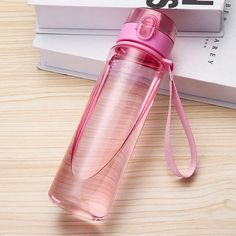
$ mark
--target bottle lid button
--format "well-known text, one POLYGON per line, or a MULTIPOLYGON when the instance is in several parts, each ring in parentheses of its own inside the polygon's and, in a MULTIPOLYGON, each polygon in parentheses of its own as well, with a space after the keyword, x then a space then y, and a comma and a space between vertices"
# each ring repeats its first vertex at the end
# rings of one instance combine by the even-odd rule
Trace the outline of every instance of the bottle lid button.
POLYGON ((151 38, 152 38, 155 33, 155 30, 158 28, 159 24, 158 24, 159 22, 157 18, 155 16, 151 15, 146 15, 142 17, 138 26, 137 31, 138 37, 143 40, 147 40, 151 38))

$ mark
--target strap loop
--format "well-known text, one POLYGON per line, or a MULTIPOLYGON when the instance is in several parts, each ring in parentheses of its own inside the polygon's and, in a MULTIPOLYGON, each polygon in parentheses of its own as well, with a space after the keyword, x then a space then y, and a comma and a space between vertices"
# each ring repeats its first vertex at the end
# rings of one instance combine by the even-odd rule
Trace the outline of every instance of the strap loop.
POLYGON ((174 77, 172 70, 173 68, 173 64, 170 60, 164 59, 163 58, 163 62, 168 68, 170 82, 169 80, 169 107, 166 126, 165 133, 165 153, 166 159, 168 166, 175 176, 182 178, 190 178, 194 173, 196 169, 197 165, 197 152, 195 140, 191 129, 188 121, 184 112, 183 106, 180 99, 177 89, 175 84, 174 77), (189 145, 191 153, 191 163, 188 172, 185 174, 181 173, 176 164, 174 159, 173 154, 171 143, 171 126, 172 106, 172 102, 174 102, 174 105, 185 132, 189 145))

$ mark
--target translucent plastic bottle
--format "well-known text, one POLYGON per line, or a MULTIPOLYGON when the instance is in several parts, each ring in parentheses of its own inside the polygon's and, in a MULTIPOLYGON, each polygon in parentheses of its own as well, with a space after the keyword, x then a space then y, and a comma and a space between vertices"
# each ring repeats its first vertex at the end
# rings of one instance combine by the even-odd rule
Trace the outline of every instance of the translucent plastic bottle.
POLYGON ((49 192, 50 197, 54 203, 80 217, 90 220, 103 220, 109 211, 115 196, 120 181, 128 161, 134 148, 146 118, 154 99, 166 69, 162 59, 168 59, 174 43, 176 29, 174 24, 171 19, 156 10, 140 8, 133 11, 124 25, 117 43, 112 49, 106 65, 102 74, 97 82, 77 131, 66 153, 63 161, 49 192))

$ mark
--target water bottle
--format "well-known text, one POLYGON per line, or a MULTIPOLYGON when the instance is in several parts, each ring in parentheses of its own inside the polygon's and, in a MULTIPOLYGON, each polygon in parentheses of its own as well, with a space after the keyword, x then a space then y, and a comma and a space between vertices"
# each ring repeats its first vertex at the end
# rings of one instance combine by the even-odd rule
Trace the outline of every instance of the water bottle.
POLYGON ((157 10, 144 8, 140 8, 132 11, 122 28, 120 35, 115 46, 112 48, 106 64, 96 84, 77 130, 67 151, 49 192, 50 199, 59 206, 81 218, 94 221, 99 221, 104 219, 108 213, 114 199, 121 179, 128 161, 131 155, 164 75, 168 69, 167 62, 174 44, 176 32, 176 26, 170 18, 157 10))

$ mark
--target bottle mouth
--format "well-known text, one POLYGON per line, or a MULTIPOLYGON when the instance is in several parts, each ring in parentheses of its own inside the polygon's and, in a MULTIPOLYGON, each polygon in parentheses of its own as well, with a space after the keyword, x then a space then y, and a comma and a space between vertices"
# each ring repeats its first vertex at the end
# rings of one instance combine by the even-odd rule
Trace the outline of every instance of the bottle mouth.
POLYGON ((150 20, 148 21, 150 22, 144 22, 147 24, 155 24, 155 29, 165 34, 166 35, 174 42, 176 37, 177 29, 175 24, 173 21, 173 20, 163 13, 155 9, 145 8, 138 8, 136 9, 135 9, 131 12, 126 21, 126 23, 141 23, 144 21, 150 20))

